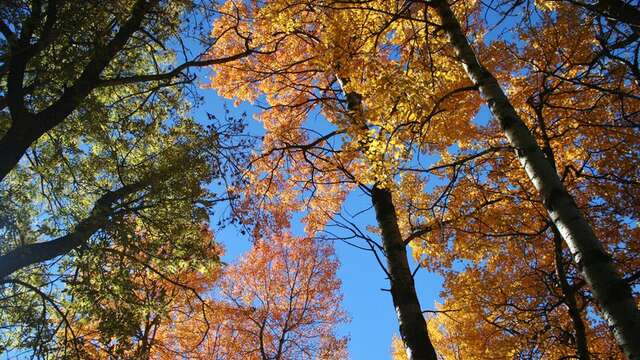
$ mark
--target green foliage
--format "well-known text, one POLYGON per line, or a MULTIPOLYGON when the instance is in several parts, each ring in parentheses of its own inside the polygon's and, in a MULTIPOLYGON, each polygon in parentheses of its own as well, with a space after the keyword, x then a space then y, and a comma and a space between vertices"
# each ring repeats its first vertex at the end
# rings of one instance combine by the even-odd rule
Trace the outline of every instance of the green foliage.
MULTIPOLYGON (((219 266, 217 246, 207 230, 209 215, 219 197, 208 190, 209 183, 226 175, 220 159, 222 151, 236 152, 222 143, 243 129, 241 125, 199 124, 190 117, 191 107, 199 101, 192 89, 194 76, 186 69, 166 77, 143 78, 148 75, 167 74, 179 64, 198 56, 187 52, 175 53, 185 41, 211 41, 199 22, 209 22, 211 4, 182 0, 161 2, 146 14, 140 27, 110 62, 94 84, 95 88, 77 105, 71 114, 32 144, 19 163, 0 184, 0 256, 30 244, 43 243, 78 231, 80 222, 91 217, 96 201, 106 194, 128 187, 134 187, 111 204, 107 215, 89 241, 53 262, 39 263, 20 270, 0 280, 0 349, 25 350, 40 358, 95 357, 94 348, 117 357, 139 356, 147 351, 152 325, 167 314, 176 298, 196 297, 184 269, 200 269, 203 277, 219 266)), ((8 33, 20 34, 30 31, 29 44, 19 44, 35 51, 24 72, 24 97, 26 110, 35 115, 56 103, 131 16, 135 1, 16 1, 7 2, 0 11, 3 27, 0 39, 0 136, 5 136, 18 118, 6 103, 13 98, 8 87, 11 58, 18 46, 8 33)))

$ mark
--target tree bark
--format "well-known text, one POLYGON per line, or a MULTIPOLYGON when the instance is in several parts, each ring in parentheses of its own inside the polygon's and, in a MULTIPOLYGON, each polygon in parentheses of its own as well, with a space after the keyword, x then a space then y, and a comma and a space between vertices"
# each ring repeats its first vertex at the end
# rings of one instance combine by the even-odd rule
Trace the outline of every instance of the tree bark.
POLYGON ((387 260, 387 269, 390 278, 391 292, 399 324, 400 334, 407 348, 408 359, 420 359, 437 360, 436 352, 429 338, 426 324, 417 295, 411 270, 408 263, 406 248, 398 226, 396 213, 391 194, 388 190, 374 186, 371 196, 378 224, 382 232, 383 247, 385 251, 387 260))
POLYGON ((561 181, 529 130, 517 113, 493 75, 479 63, 456 18, 446 0, 432 0, 431 3, 441 19, 443 28, 471 80, 478 86, 482 95, 486 100, 492 113, 499 121, 501 127, 511 145, 516 149, 519 160, 541 197, 551 219, 570 249, 574 260, 592 290, 594 297, 601 307, 604 316, 613 330, 615 338, 629 359, 640 359, 640 313, 636 306, 631 289, 617 272, 610 257, 561 181))
POLYGON ((0 139, 0 181, 2 181, 17 164, 35 140, 31 135, 27 133, 27 129, 22 129, 17 125, 11 127, 0 139))

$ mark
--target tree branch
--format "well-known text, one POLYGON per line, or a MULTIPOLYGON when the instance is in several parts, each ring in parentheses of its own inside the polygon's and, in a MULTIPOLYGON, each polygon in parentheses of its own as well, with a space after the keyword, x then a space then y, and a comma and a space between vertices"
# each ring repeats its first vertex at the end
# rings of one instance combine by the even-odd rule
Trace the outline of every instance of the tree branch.
POLYGON ((0 279, 4 279, 15 272, 28 266, 46 261, 67 254, 72 250, 84 244, 86 244, 92 235, 105 226, 110 216, 113 215, 112 205, 126 196, 135 192, 143 188, 146 184, 142 182, 124 186, 117 190, 108 192, 99 198, 95 203, 94 207, 89 215, 79 223, 72 232, 58 238, 44 242, 37 243, 21 246, 5 254, 0 256, 0 279))
POLYGON ((140 82, 144 82, 169 80, 182 74, 183 71, 192 67, 202 67, 225 63, 226 62, 234 61, 251 54, 254 50, 248 49, 240 53, 230 56, 221 58, 204 60, 196 60, 188 61, 180 65, 173 70, 165 73, 153 74, 143 74, 124 77, 119 77, 108 79, 100 79, 95 87, 104 87, 121 85, 140 82))

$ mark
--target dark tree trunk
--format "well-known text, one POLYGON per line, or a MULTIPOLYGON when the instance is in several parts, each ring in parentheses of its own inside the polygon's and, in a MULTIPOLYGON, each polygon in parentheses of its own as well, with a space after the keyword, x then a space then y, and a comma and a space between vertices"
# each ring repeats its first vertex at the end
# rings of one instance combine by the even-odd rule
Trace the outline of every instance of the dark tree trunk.
POLYGON ((589 360, 590 356, 588 346, 585 327, 580 310, 577 303, 575 295, 575 289, 569 284, 563 262, 562 249, 562 237, 553 224, 551 224, 554 236, 555 264, 556 271, 564 299, 563 302, 568 306, 568 312, 574 328, 574 333, 576 344, 576 349, 579 360, 589 360))
POLYGON ((107 45, 95 49, 95 54, 72 85, 64 90, 61 96, 57 100, 37 114, 33 114, 25 107, 24 90, 24 75, 27 68, 27 64, 40 48, 30 46, 31 34, 26 38, 20 38, 17 46, 12 46, 9 54, 10 60, 8 69, 6 102, 11 116, 11 125, 10 130, 0 138, 0 181, 2 181, 17 164, 33 142, 64 121, 99 84, 102 71, 108 66, 111 61, 124 47, 132 35, 140 29, 147 13, 157 4, 159 0, 139 0, 133 5, 130 18, 125 22, 107 45))
MULTIPOLYGON (((407 356, 411 360, 437 360, 436 352, 429 338, 426 322, 424 318, 415 288, 413 277, 408 261, 406 246, 398 225, 397 215, 393 202, 392 194, 388 190, 374 186, 371 192, 372 203, 375 210, 377 222, 382 234, 382 244, 387 260, 387 271, 389 278, 391 294, 399 325, 400 335, 406 347, 407 356)), ((345 91, 348 109, 351 113, 352 120, 366 130, 366 122, 363 118, 362 96, 358 93, 345 91)), ((338 78, 344 92, 344 85, 350 80, 338 78)))
POLYGON ((0 139, 0 181, 2 181, 16 165, 29 148, 34 140, 26 131, 22 131, 17 126, 12 126, 0 139))
POLYGON ((412 273, 408 263, 407 251, 397 223, 397 217, 391 194, 388 190, 374 187, 371 194, 377 221, 382 233, 383 248, 386 254, 391 292, 399 324, 400 334, 406 346, 409 359, 416 359, 437 360, 436 353, 428 335, 426 322, 423 316, 415 288, 412 273))

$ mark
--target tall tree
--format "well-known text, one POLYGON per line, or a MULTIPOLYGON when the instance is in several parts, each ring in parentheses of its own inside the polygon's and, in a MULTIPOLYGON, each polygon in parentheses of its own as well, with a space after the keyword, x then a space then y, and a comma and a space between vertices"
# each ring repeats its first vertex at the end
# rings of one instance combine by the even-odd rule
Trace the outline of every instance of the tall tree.
MULTIPOLYGON (((40 358, 76 357, 83 347, 76 331, 77 317, 95 318, 99 329, 122 340, 139 335, 130 332, 152 312, 164 317, 167 307, 164 301, 147 303, 137 297, 138 275, 152 269, 179 283, 176 275, 182 267, 211 268, 217 260, 212 240, 202 245, 201 229, 216 202, 226 197, 212 193, 208 184, 225 176, 225 156, 240 155, 247 144, 237 147, 228 141, 243 128, 241 120, 196 122, 189 115, 190 109, 200 101, 193 91, 195 77, 192 68, 237 58, 250 51, 246 46, 241 54, 229 54, 230 59, 203 58, 203 53, 216 43, 201 24, 209 22, 216 9, 203 2, 138 1, 5 1, 0 11, 0 79, 0 178, 0 295, 2 299, 0 348, 31 351, 40 358), (110 307, 117 303, 122 312, 110 307)), ((186 296, 197 297, 195 293, 185 290, 186 296)), ((126 352, 124 342, 116 347, 126 352)))
MULTIPOLYGON (((266 110, 260 117, 267 130, 264 158, 256 160, 252 176, 257 192, 268 196, 267 206, 277 214, 272 221, 286 225, 289 211, 277 209, 278 202, 290 211, 308 209, 308 229, 318 229, 335 217, 337 205, 354 185, 372 185, 392 190, 400 232, 430 269, 452 267, 457 257, 476 262, 479 271, 495 272, 495 283, 481 284, 482 276, 471 276, 476 294, 482 289, 490 293, 506 274, 531 275, 525 269, 545 255, 544 269, 558 288, 540 293, 538 286, 547 286, 549 279, 539 273, 532 275, 533 283, 515 283, 509 296, 546 294, 535 300, 543 304, 558 301, 570 310, 550 317, 548 308, 539 309, 544 321, 528 329, 533 344, 558 335, 543 329, 549 325, 564 337, 581 338, 579 346, 569 340, 555 350, 562 355, 577 353, 587 357, 584 338, 598 338, 589 329, 581 330, 580 322, 587 322, 582 300, 594 307, 590 292, 581 288, 583 276, 565 261, 565 249, 558 257, 552 230, 547 214, 521 168, 509 153, 514 145, 500 136, 502 130, 492 121, 486 125, 474 119, 481 99, 473 94, 482 85, 471 80, 437 20, 436 3, 370 1, 366 2, 328 2, 311 6, 304 2, 273 3, 265 7, 256 2, 230 3, 228 12, 249 20, 240 29, 266 29, 263 37, 281 45, 280 52, 264 56, 256 55, 233 64, 217 66, 212 84, 230 97, 254 100, 266 94, 266 110), (327 132, 317 130, 307 116, 316 112, 316 105, 332 125, 327 132), (524 249, 498 242, 494 238, 516 239, 533 247, 524 249), (496 255, 512 269, 489 266, 483 261, 496 255), (441 161, 431 166, 421 160, 436 151, 441 161), (442 230, 448 226, 461 227, 454 237, 442 230), (486 237, 500 247, 475 245, 486 237), (337 86, 338 79, 349 79, 347 86, 337 86), (426 180, 436 182, 436 187, 425 185, 426 180), (362 112, 361 122, 352 115, 362 112), (570 286, 561 291, 565 279, 570 286), (570 298, 578 295, 575 307, 570 298)), ((565 188, 576 189, 575 199, 590 221, 595 221, 606 247, 625 244, 615 255, 615 264, 634 280, 634 229, 626 223, 637 218, 634 187, 637 107, 634 92, 632 54, 635 43, 617 44, 613 37, 603 44, 589 22, 580 24, 583 18, 564 15, 553 25, 558 13, 542 15, 541 25, 526 17, 525 23, 537 26, 515 30, 532 33, 551 25, 543 38, 524 37, 523 43, 507 44, 502 38, 488 45, 478 43, 480 60, 514 91, 524 84, 530 88, 517 98, 517 117, 529 110, 534 113, 527 124, 536 130, 538 138, 529 137, 531 148, 544 149, 549 142, 558 161, 558 175, 542 150, 537 154, 565 188), (508 56, 524 46, 530 54, 519 57, 517 67, 508 56), (629 166, 613 170, 614 159, 630 159, 629 166), (585 28, 584 37, 573 36, 572 29, 585 28), (605 187, 629 196, 606 195, 605 187), (597 204, 606 198, 607 211, 597 204), (605 234, 608 225, 620 230, 605 234), (533 54, 538 49, 545 49, 542 55, 533 54), (536 116, 542 103, 542 117, 536 116)), ((455 17, 463 18, 479 39, 485 32, 478 2, 463 2, 454 7, 455 17)), ((513 322, 530 308, 510 311, 513 322)), ((241 42, 232 35, 224 41, 232 46, 241 42)), ((231 15, 217 26, 238 22, 231 15)), ((254 215, 256 208, 244 203, 244 209, 254 215)), ((528 156, 529 151, 518 151, 517 156, 528 156)), ((626 279, 617 285, 628 289, 626 279)), ((525 353, 527 345, 515 344, 525 353)))
POLYGON ((592 290, 627 357, 634 359, 640 357, 640 342, 637 337, 640 332, 640 315, 630 287, 617 272, 607 252, 571 196, 567 191, 560 178, 545 155, 492 74, 480 64, 449 4, 445 1, 438 0, 432 2, 459 60, 463 63, 468 74, 488 103, 492 112, 497 118, 510 143, 516 150, 521 163, 540 195, 552 221, 568 245, 576 262, 592 290))
MULTIPOLYGON (((427 124, 444 111, 440 106, 450 105, 451 98, 465 98, 466 82, 459 67, 453 69, 452 76, 442 79, 432 72, 432 63, 418 63, 409 70, 402 63, 414 58, 413 49, 424 46, 425 37, 409 31, 414 24, 411 19, 387 29, 392 12, 401 10, 388 3, 375 3, 372 8, 352 9, 350 5, 330 4, 314 6, 304 3, 274 3, 264 6, 257 2, 227 2, 227 16, 220 19, 213 32, 217 34, 231 23, 240 23, 241 32, 252 29, 263 36, 261 43, 279 43, 278 51, 269 55, 256 54, 238 62, 216 67, 212 85, 222 93, 231 97, 253 100, 264 93, 268 103, 260 117, 266 129, 263 155, 256 160, 250 176, 247 199, 254 199, 256 195, 267 195, 265 209, 274 214, 271 223, 286 224, 291 212, 306 208, 310 213, 305 218, 308 231, 318 231, 338 213, 346 193, 357 184, 372 201, 381 238, 380 244, 366 238, 368 250, 386 257, 386 264, 381 264, 390 281, 390 290, 400 325, 400 331, 411 359, 436 359, 435 352, 429 341, 425 322, 416 293, 406 247, 413 228, 401 229, 392 198, 406 190, 395 183, 399 165, 410 160, 412 149, 419 153, 446 148, 454 138, 441 126, 431 133, 427 124), (306 116, 317 108, 337 130, 322 133, 314 129, 321 124, 306 121, 306 116), (429 99, 407 98, 402 95, 412 85, 430 95, 429 99), (414 82, 427 74, 434 74, 430 81, 414 82), (411 43, 415 48, 402 48, 402 42, 411 43), (422 105, 420 113, 411 112, 422 105)), ((478 102, 471 100, 456 110, 460 117, 451 116, 461 128, 473 131, 467 122, 478 102)), ((257 218, 254 203, 249 200, 239 207, 247 213, 246 221, 257 218)), ((220 41, 232 46, 240 44, 234 34, 225 34, 220 41)), ((446 57, 440 55, 436 61, 447 63, 446 57)))
MULTIPOLYGON (((415 244, 424 264, 430 268, 446 269, 458 261, 458 266, 445 271, 444 313, 439 313, 441 324, 446 324, 446 335, 442 341, 437 333, 435 343, 445 350, 445 344, 456 344, 456 355, 464 357, 482 357, 484 353, 560 356, 600 357, 619 352, 596 303, 580 272, 569 259, 566 247, 559 244, 548 215, 513 153, 480 153, 476 156, 462 156, 433 167, 442 171, 455 171, 465 178, 449 196, 448 209, 439 222, 433 224, 439 230, 415 244), (485 207, 489 195, 502 199, 485 207)), ((521 117, 532 130, 546 156, 561 176, 562 181, 595 228, 601 241, 612 251, 612 260, 630 285, 637 284, 637 231, 631 219, 637 218, 637 193, 634 189, 637 170, 637 129, 633 120, 638 105, 632 99, 636 91, 627 71, 618 64, 602 62, 599 45, 592 37, 599 29, 576 14, 576 8, 566 6, 556 8, 553 12, 524 9, 531 16, 517 26, 518 40, 507 46, 517 50, 497 54, 508 54, 502 61, 516 67, 499 66, 493 69, 501 81, 509 84, 510 98, 521 117)), ((484 140, 483 149, 502 141, 501 129, 491 120, 488 127, 491 137, 484 140)), ((496 54, 490 48, 479 46, 479 59, 488 59, 496 54)), ((407 209, 417 219, 424 211, 407 209)), ((423 202, 416 202, 414 208, 425 208, 423 202)), ((471 145, 467 151, 478 151, 471 145)))
MULTIPOLYGON (((377 183, 372 186, 370 193, 372 205, 375 211, 377 223, 380 230, 382 241, 382 247, 385 253, 387 261, 386 271, 389 277, 390 290, 398 318, 400 334, 407 348, 407 358, 412 359, 438 359, 435 350, 429 338, 427 327, 416 291, 413 277, 408 260, 406 244, 399 227, 397 214, 394 204, 392 192, 383 184, 377 183)), ((363 111, 362 96, 354 91, 346 94, 347 107, 354 123, 359 124, 367 124, 365 111, 363 111)), ((371 144, 363 142, 363 152, 376 151, 370 148, 371 144)))
POLYGON ((218 59, 204 59, 201 53, 191 54, 185 46, 184 41, 201 41, 204 49, 211 47, 215 42, 195 32, 200 22, 211 19, 213 6, 188 1, 172 3, 155 0, 146 0, 119 2, 86 1, 9 1, 1 11, 2 20, 0 30, 3 36, 0 49, 2 87, 0 91, 0 105, 3 112, 0 137, 0 180, 4 179, 20 160, 32 144, 48 132, 71 118, 78 119, 91 112, 97 97, 124 89, 128 92, 151 96, 163 88, 193 82, 193 76, 188 70, 193 67, 210 65, 239 58, 250 52, 248 38, 244 51, 218 59), (182 61, 166 61, 177 56, 170 42, 183 45, 182 61), (182 20, 195 20, 195 27, 182 20))
MULTIPOLYGON (((127 142, 109 137, 100 142, 93 142, 93 151, 65 150, 65 159, 70 163, 55 167, 46 164, 42 173, 20 168, 7 183, 11 196, 5 197, 2 251, 2 303, 3 345, 11 349, 33 348, 37 355, 57 357, 62 350, 51 344, 52 337, 59 335, 55 329, 63 328, 70 344, 75 343, 74 316, 81 316, 76 306, 81 308, 98 300, 97 294, 109 294, 136 308, 137 298, 126 295, 135 289, 135 271, 149 271, 148 266, 169 277, 173 268, 207 266, 218 259, 210 255, 211 241, 202 244, 201 226, 208 221, 210 208, 217 200, 205 187, 217 172, 212 166, 215 159, 206 152, 216 146, 211 134, 187 120, 183 125, 176 124, 168 133, 155 134, 146 139, 134 138, 127 142), (41 303, 43 312, 34 312, 33 307, 41 303), (49 184, 51 174, 57 175, 57 182, 49 184), (91 292, 94 296, 80 296, 78 292, 91 292), (16 207, 22 210, 14 213, 10 210, 16 207)), ((131 328, 115 326, 109 330, 126 332, 131 328)), ((42 161, 52 154, 36 153, 42 161)), ((141 317, 125 315, 132 322, 141 317)), ((118 308, 122 310, 130 307, 121 304, 118 308)), ((143 306, 136 311, 146 311, 143 306)))

